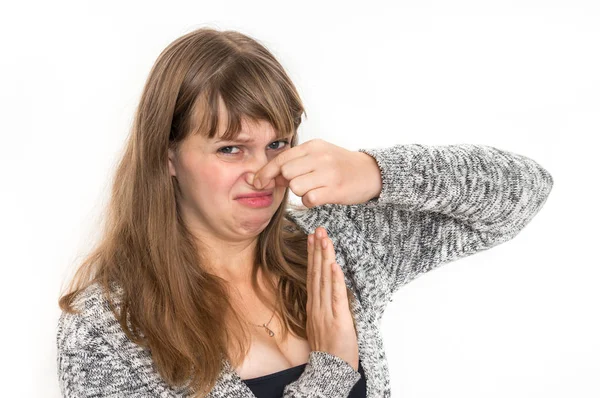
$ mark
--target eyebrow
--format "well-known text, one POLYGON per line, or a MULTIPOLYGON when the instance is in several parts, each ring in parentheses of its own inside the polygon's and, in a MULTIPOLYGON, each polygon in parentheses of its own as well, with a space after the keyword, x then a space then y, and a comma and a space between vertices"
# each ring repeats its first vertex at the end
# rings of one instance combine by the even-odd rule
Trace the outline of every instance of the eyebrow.
MULTIPOLYGON (((240 137, 230 140, 219 139, 213 142, 216 144, 223 142, 233 142, 250 143, 254 142, 254 139, 249 137, 240 137)), ((293 135, 294 134, 290 134, 290 135, 282 137, 282 139, 290 139, 293 135)), ((277 138, 273 139, 276 140, 277 138)))
POLYGON ((249 143, 254 142, 254 139, 252 138, 239 137, 231 140, 219 139, 215 141, 215 143, 228 142, 236 142, 249 143))

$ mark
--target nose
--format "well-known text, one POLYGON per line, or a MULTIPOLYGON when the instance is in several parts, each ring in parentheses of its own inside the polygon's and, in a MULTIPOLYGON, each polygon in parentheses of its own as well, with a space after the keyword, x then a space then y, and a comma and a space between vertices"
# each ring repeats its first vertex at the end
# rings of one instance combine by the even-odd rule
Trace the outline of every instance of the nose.
MULTIPOLYGON (((249 161, 248 165, 248 169, 245 175, 245 179, 248 184, 253 186, 254 177, 258 171, 262 169, 270 160, 267 155, 263 153, 256 156, 253 156, 251 161, 249 161)), ((262 187, 261 189, 269 189, 275 187, 275 180, 270 180, 267 185, 262 187)))

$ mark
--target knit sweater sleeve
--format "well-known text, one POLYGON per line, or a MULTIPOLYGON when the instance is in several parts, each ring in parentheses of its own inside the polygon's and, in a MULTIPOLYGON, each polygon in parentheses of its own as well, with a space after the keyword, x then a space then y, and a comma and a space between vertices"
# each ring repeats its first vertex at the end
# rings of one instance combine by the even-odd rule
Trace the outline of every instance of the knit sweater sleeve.
POLYGON ((317 226, 324 226, 333 236, 337 259, 348 277, 356 286, 356 291, 363 305, 380 316, 396 291, 403 285, 438 266, 495 246, 513 238, 527 225, 543 206, 553 186, 553 180, 550 173, 530 158, 490 146, 466 144, 439 146, 412 144, 373 149, 358 149, 374 158, 380 170, 382 185, 380 195, 363 204, 347 205, 328 204, 309 209, 298 219, 305 230, 312 233, 317 226))
POLYGON ((323 351, 311 351, 309 355, 309 359, 304 371, 297 380, 287 385, 284 389, 284 393, 282 398, 310 398, 315 397, 344 398, 348 397, 352 389, 361 377, 360 373, 356 371, 345 361, 339 357, 323 351))

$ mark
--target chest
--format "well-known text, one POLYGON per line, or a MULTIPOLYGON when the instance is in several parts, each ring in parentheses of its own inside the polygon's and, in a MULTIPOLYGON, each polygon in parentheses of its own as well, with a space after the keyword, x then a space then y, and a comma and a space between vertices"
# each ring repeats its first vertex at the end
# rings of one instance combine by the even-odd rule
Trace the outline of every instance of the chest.
POLYGON ((248 353, 241 364, 235 370, 242 380, 264 376, 307 363, 311 349, 307 340, 289 333, 283 340, 282 327, 277 317, 273 316, 273 310, 265 305, 252 294, 245 294, 243 305, 238 307, 245 320, 249 325, 251 341, 248 353), (265 324, 275 335, 270 337, 269 331, 259 325, 265 324))
POLYGON ((273 321, 267 326, 276 334, 272 338, 264 328, 256 326, 256 330, 252 335, 252 342, 248 353, 243 362, 236 370, 237 374, 244 380, 263 376, 281 371, 307 363, 310 352, 310 347, 307 340, 293 335, 290 332, 284 341, 280 339, 280 328, 273 325, 273 321))

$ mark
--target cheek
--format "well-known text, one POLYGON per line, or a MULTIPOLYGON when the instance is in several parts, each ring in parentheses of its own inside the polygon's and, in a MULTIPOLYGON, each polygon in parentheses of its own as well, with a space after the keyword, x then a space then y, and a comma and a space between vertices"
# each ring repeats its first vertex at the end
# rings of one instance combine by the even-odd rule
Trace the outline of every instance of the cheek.
MULTIPOLYGON (((238 178, 237 174, 232 172, 232 170, 224 170, 223 168, 215 167, 207 168, 203 174, 204 184, 203 184, 209 191, 207 192, 217 193, 221 194, 231 192, 234 185, 238 178)), ((220 201, 223 198, 219 198, 220 201)))
POLYGON ((205 198, 215 198, 210 201, 223 202, 223 195, 232 195, 236 192, 235 188, 243 176, 243 172, 234 167, 218 164, 206 163, 202 165, 198 164, 189 171, 188 188, 193 191, 193 195, 197 197, 201 196, 205 198))

